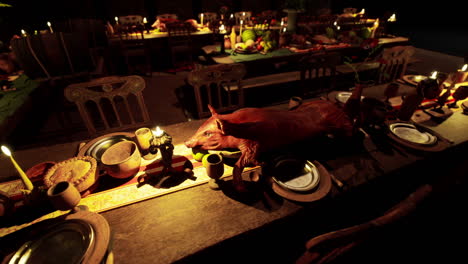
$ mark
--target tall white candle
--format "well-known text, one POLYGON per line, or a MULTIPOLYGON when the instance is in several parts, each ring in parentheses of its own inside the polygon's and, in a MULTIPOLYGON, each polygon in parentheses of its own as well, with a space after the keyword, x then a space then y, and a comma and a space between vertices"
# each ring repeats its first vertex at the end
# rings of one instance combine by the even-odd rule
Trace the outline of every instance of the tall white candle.
POLYGON ((53 33, 53 30, 51 26, 51 24, 48 20, 47 24, 49 28, 51 33, 53 33))
POLYGON ((115 19, 117 25, 118 23, 118 17, 117 16, 113 19, 115 19))
POLYGON ((202 12, 200 15, 201 22, 200 23, 203 27, 204 20, 203 22, 204 18, 204 14, 202 12))
POLYGON ((242 35, 242 34, 243 20, 240 20, 240 35, 242 35))
POLYGON ((32 191, 34 188, 33 184, 32 183, 25 173, 14 159, 13 156, 11 152, 7 147, 2 145, 1 148, 2 152, 7 156, 9 156, 11 161, 16 169, 22 180, 25 186, 28 191, 32 191))

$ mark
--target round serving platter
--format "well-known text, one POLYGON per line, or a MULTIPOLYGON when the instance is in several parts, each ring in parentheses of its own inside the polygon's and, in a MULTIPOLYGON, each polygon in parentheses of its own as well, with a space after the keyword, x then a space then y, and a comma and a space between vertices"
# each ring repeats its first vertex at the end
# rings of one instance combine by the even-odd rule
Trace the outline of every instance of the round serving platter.
POLYGON ((122 141, 126 141, 126 140, 130 141, 134 140, 134 133, 126 132, 117 132, 113 133, 110 133, 96 138, 90 141, 80 148, 79 152, 78 152, 77 156, 91 156, 99 162, 102 155, 106 149, 115 144, 122 141))
POLYGON ((410 143, 422 145, 434 145, 437 141, 437 137, 427 132, 422 132, 417 129, 413 124, 406 123, 400 122, 402 123, 394 123, 389 125, 389 129, 391 133, 401 139, 406 141, 410 143))

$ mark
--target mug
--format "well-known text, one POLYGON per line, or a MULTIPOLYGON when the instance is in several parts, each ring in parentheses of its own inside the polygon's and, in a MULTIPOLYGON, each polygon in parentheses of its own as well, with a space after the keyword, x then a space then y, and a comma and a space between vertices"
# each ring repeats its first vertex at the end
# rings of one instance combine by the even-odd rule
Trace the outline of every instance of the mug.
POLYGON ((153 136, 152 132, 149 128, 143 127, 145 128, 140 128, 135 131, 135 134, 138 145, 142 156, 149 154, 149 150, 153 136))
POLYGON ((62 181, 57 183, 50 187, 47 191, 47 195, 52 204, 56 209, 64 211, 73 209, 77 206, 81 199, 81 195, 79 191, 75 187, 74 185, 66 181, 62 181))
POLYGON ((221 155, 216 153, 211 153, 203 156, 202 163, 203 165, 206 169, 207 175, 212 179, 219 179, 224 173, 224 166, 223 159, 221 155))
POLYGON ((111 176, 115 178, 127 178, 136 175, 140 168, 141 160, 141 155, 135 142, 131 141, 123 141, 115 144, 108 148, 103 154, 101 158, 101 161, 107 173, 111 176))

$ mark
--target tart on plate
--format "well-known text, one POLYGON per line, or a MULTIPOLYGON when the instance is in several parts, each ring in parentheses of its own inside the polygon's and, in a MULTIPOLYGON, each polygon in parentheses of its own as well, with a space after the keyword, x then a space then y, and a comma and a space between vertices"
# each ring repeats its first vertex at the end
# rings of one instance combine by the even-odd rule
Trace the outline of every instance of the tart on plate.
POLYGON ((85 191, 95 183, 97 179, 96 168, 97 170, 97 163, 96 159, 90 156, 85 156, 81 157, 76 157, 65 160, 56 164, 49 169, 44 177, 44 184, 49 188, 55 184, 62 181, 67 181, 73 184, 77 188, 79 192, 85 191))

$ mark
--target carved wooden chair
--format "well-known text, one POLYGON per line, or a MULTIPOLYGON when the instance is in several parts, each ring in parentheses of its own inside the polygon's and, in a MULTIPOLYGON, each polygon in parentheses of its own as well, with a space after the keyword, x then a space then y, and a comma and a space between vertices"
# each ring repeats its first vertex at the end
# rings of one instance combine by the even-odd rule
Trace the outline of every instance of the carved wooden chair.
POLYGON ((246 70, 244 64, 225 64, 213 65, 192 71, 188 76, 188 83, 194 87, 195 97, 196 101, 197 113, 199 118, 205 117, 210 115, 210 112, 207 106, 209 104, 220 113, 238 109, 244 106, 244 96, 241 84, 241 79, 246 75, 246 70))
POLYGON ((152 56, 151 48, 145 40, 144 33, 144 25, 132 25, 121 25, 119 28, 120 48, 125 60, 125 62, 129 74, 136 74, 136 65, 142 62, 145 68, 145 74, 152 76, 152 64, 151 60, 152 56))
POLYGON ((250 24, 252 13, 251 11, 240 11, 242 12, 238 12, 234 13, 234 16, 236 25, 240 25, 240 20, 243 20, 243 25, 245 25, 250 24))
POLYGON ((75 103, 88 131, 90 136, 118 131, 122 131, 147 125, 150 121, 149 115, 143 97, 142 92, 146 86, 145 80, 138 75, 120 77, 116 76, 104 77, 87 82, 72 84, 66 87, 64 93, 66 98, 71 102, 75 103))
POLYGON ((379 58, 380 64, 377 78, 376 83, 387 83, 392 82, 402 77, 406 74, 407 66, 410 60, 415 52, 415 48, 412 46, 395 46, 393 47, 384 49, 379 58))
POLYGON ((300 80, 303 96, 306 97, 309 95, 315 95, 319 93, 331 91, 335 88, 337 73, 336 67, 341 63, 341 57, 339 53, 333 53, 325 53, 311 54, 304 57, 299 61, 300 69, 300 80))
POLYGON ((156 16, 156 19, 168 19, 177 20, 178 18, 179 17, 175 14, 165 13, 167 14, 160 14, 156 16))
POLYGON ((193 60, 194 52, 191 34, 192 34, 193 27, 189 23, 183 22, 173 22, 171 23, 167 23, 166 26, 168 34, 168 39, 170 52, 171 56, 172 66, 177 69, 178 68, 189 68, 193 67, 193 60))
POLYGON ((128 15, 126 16, 120 16, 119 15, 118 20, 121 25, 136 25, 143 24, 143 16, 139 15, 128 15))
POLYGON ((203 14, 203 24, 207 24, 212 25, 212 24, 217 22, 218 20, 218 14, 214 12, 205 12, 198 15, 199 21, 201 18, 201 14, 203 14))

